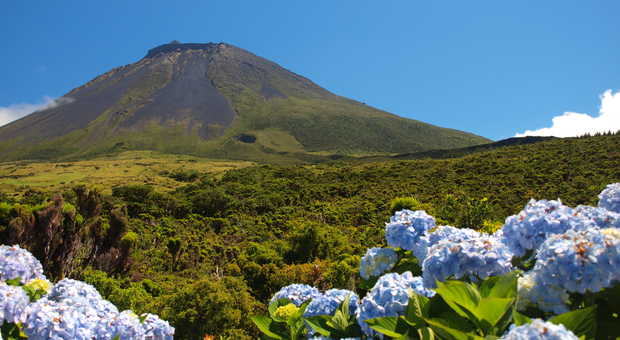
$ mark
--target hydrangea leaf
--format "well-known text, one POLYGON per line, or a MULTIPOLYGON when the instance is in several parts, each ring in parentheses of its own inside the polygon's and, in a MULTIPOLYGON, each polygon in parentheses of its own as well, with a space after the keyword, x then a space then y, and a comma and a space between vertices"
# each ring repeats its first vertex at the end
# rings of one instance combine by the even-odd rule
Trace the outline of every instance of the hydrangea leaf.
POLYGON ((470 318, 472 311, 476 310, 477 307, 481 298, 480 294, 476 288, 471 284, 460 281, 448 281, 444 283, 437 280, 437 286, 436 293, 440 295, 445 302, 456 312, 461 316, 466 318, 470 318))
POLYGON ((467 333, 457 329, 452 328, 448 325, 445 324, 444 320, 440 319, 426 319, 426 321, 431 327, 442 339, 465 340, 483 340, 484 338, 474 334, 470 332, 467 333))
POLYGON ((531 319, 525 315, 520 313, 515 310, 513 310, 513 321, 515 325, 520 326, 531 322, 531 319))
POLYGON ((262 332, 269 337, 273 339, 283 340, 287 338, 286 334, 286 332, 280 324, 275 322, 268 317, 264 316, 254 316, 250 318, 258 328, 262 332))
POLYGON ((479 289, 480 293, 482 297, 499 298, 515 298, 517 295, 517 289, 518 275, 516 271, 514 271, 504 275, 491 277, 482 282, 479 289))
POLYGON ((327 328, 330 328, 328 324, 330 317, 323 315, 316 316, 305 318, 306 323, 311 327, 313 331, 322 335, 326 337, 331 337, 331 331, 327 328))
POLYGON ((567 329, 573 332, 577 337, 584 336, 589 339, 595 337, 597 328, 596 317, 597 306, 592 306, 587 308, 573 311, 558 315, 548 320, 552 323, 564 325, 567 329))
POLYGON ((382 318, 377 318, 366 320, 365 321, 372 329, 380 333, 388 336, 394 338, 399 338, 406 337, 409 329, 408 325, 403 318, 399 317, 380 317, 382 318))
POLYGON ((488 334, 492 328, 496 326, 505 315, 510 312, 511 307, 514 305, 514 298, 483 298, 474 312, 476 316, 485 327, 485 333, 488 334))

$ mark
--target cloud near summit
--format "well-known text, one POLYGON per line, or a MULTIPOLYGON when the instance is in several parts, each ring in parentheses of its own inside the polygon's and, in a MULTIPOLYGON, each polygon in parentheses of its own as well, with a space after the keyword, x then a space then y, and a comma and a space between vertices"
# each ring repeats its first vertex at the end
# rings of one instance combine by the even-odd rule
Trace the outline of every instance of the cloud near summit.
POLYGON ((522 133, 517 133, 514 137, 535 136, 543 136, 572 137, 601 132, 615 132, 620 130, 620 91, 613 94, 612 90, 607 90, 600 96, 601 102, 599 113, 596 117, 588 114, 572 112, 567 112, 552 119, 552 126, 535 130, 528 130, 522 133))
POLYGON ((73 99, 66 97, 62 97, 55 99, 47 96, 43 97, 43 98, 41 103, 35 104, 26 103, 14 104, 4 107, 0 106, 0 126, 3 126, 13 121, 23 117, 31 113, 38 111, 55 107, 64 104, 69 103, 73 101, 73 99))

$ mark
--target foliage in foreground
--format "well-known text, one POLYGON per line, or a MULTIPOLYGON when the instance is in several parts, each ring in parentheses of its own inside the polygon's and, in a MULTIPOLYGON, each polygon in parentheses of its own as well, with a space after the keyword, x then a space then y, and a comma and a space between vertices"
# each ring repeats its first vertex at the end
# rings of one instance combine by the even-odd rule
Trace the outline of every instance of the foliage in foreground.
POLYGON ((328 292, 322 294, 314 287, 296 284, 285 287, 272 297, 269 317, 254 317, 253 322, 270 339, 297 339, 308 337, 335 339, 354 338, 437 339, 607 339, 620 337, 618 322, 620 295, 620 183, 609 185, 599 196, 598 207, 587 206, 569 207, 558 201, 530 201, 523 211, 506 219, 504 226, 492 235, 471 230, 435 225, 435 219, 423 211, 400 210, 394 214, 385 228, 386 240, 390 248, 370 248, 361 262, 360 274, 371 288, 358 304, 350 304, 356 294, 352 290, 338 298, 339 305, 325 303, 328 292), (308 313, 312 305, 322 305, 319 313, 308 313), (411 271, 421 272, 421 276, 413 276, 411 271))
POLYGON ((0 252, 0 328, 0 339, 15 340, 21 339, 42 340, 48 339, 61 340, 172 340, 175 330, 167 322, 152 314, 137 315, 129 310, 121 312, 112 303, 103 299, 95 288, 83 282, 70 279, 64 279, 52 285, 43 274, 42 264, 27 251, 17 246, 0 245, 0 252))

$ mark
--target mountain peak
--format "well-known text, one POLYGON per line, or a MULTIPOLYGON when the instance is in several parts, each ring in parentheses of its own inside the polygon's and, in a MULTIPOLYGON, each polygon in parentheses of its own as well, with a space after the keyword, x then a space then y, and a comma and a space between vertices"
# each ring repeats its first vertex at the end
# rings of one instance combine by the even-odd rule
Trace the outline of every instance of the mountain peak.
POLYGON ((309 80, 286 69, 275 63, 236 46, 223 43, 184 43, 173 41, 150 49, 145 58, 132 64, 116 68, 69 92, 65 97, 70 99, 60 105, 36 112, 0 128, 0 159, 30 159, 82 157, 128 150, 155 150, 165 152, 197 154, 211 157, 249 160, 316 159, 318 154, 353 154, 402 153, 467 146, 484 143, 486 139, 464 132, 441 128, 413 120, 403 118, 336 95, 309 80))
POLYGON ((188 50, 198 50, 213 51, 217 48, 232 46, 222 42, 218 43, 182 43, 174 39, 172 42, 158 46, 149 50, 145 58, 154 58, 162 54, 185 51, 188 50))

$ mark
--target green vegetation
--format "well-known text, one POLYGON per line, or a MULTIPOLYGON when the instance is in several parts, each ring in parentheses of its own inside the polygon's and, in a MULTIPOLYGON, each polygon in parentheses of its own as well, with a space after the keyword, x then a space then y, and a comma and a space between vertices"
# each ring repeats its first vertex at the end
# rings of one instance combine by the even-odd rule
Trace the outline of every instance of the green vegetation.
MULTIPOLYGON (((401 207, 423 207, 443 223, 493 231, 505 217, 517 213, 530 198, 562 198, 567 205, 595 204, 596 196, 607 183, 620 182, 620 134, 582 138, 556 139, 534 144, 508 147, 452 159, 438 160, 429 159, 364 163, 356 162, 298 166, 269 165, 253 166, 237 163, 215 163, 184 156, 164 156, 153 164, 141 167, 141 171, 155 171, 157 181, 129 180, 136 173, 107 181, 95 175, 95 166, 124 164, 123 159, 96 160, 71 163, 4 163, 0 168, 12 173, 33 172, 30 176, 3 179, 0 209, 0 241, 6 244, 8 229, 55 220, 55 210, 64 216, 57 230, 79 231, 78 254, 88 268, 74 267, 68 274, 94 284, 106 298, 123 308, 130 308, 138 312, 154 312, 176 325, 179 339, 194 339, 207 335, 224 335, 239 339, 257 336, 258 332, 247 316, 267 313, 265 302, 281 287, 293 283, 307 283, 322 289, 359 287, 359 258, 368 247, 384 245, 383 227, 394 209, 401 207), (96 189, 74 188, 75 183, 48 185, 65 171, 74 171, 77 166, 84 184, 96 189), (204 174, 213 166, 220 164, 220 169, 235 168, 219 175, 204 174), (69 205, 45 201, 59 192, 69 205), (125 253, 129 255, 122 264, 110 260, 125 253), (91 250, 103 245, 106 252, 89 255, 91 250), (41 181, 25 181, 39 177, 41 181)), ((138 166, 138 161, 125 154, 128 170, 138 166)), ((58 269, 67 257, 60 256, 54 260, 58 269)))

